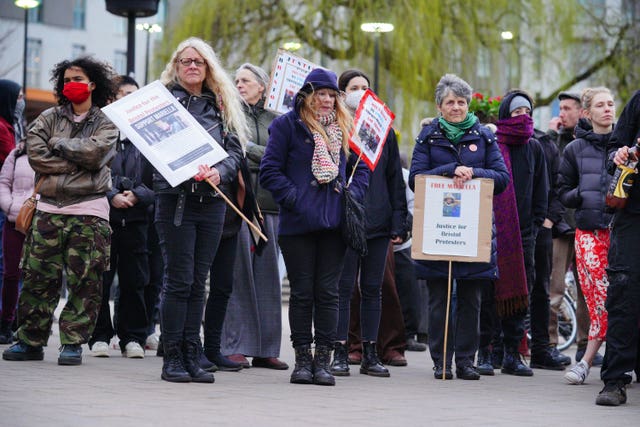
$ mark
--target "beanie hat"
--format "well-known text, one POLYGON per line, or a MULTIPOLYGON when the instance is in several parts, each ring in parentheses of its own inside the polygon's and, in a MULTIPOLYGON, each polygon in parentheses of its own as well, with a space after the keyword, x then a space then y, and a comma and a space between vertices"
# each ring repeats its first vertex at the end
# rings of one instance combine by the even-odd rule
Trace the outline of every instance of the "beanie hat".
POLYGON ((332 89, 339 93, 339 89, 337 85, 337 77, 335 73, 329 70, 322 68, 316 68, 309 73, 305 79, 304 83, 301 89, 308 93, 317 90, 324 88, 332 89))
POLYGON ((513 97, 509 105, 509 114, 510 114, 515 110, 521 107, 525 107, 529 109, 530 112, 532 109, 531 103, 528 99, 521 95, 516 95, 518 96, 513 97))

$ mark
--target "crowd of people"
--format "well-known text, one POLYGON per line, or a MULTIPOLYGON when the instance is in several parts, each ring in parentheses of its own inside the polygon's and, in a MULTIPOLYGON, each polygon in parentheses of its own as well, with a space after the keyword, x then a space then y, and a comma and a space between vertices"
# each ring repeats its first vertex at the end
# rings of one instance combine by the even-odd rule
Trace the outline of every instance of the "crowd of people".
MULTIPOLYGON (((468 381, 494 375, 496 369, 507 375, 530 377, 536 368, 563 371, 568 384, 584 384, 592 366, 600 366, 604 386, 595 403, 613 406, 624 404, 631 371, 638 370, 640 271, 634 262, 640 191, 638 180, 631 185, 627 207, 613 211, 604 201, 616 166, 625 164, 640 132, 640 91, 628 102, 617 123, 614 97, 604 86, 559 94, 560 114, 545 133, 534 128, 532 96, 520 88, 504 94, 495 123, 482 123, 469 108, 473 90, 465 79, 446 73, 434 88, 438 117, 422 122, 409 165, 391 128, 376 166, 370 169, 349 146, 356 108, 371 82, 364 72, 350 68, 340 75, 321 67, 311 71, 292 100, 290 112, 280 115, 264 108, 269 76, 258 66, 246 62, 230 77, 210 45, 195 36, 178 44, 159 80, 228 155, 215 165, 200 164, 193 177, 173 187, 103 113, 101 108, 138 90, 138 83, 129 76, 117 76, 109 64, 89 56, 59 62, 50 74, 58 104, 25 126, 23 89, 14 82, 0 79, 0 196, 3 260, 0 344, 11 344, 1 356, 8 361, 43 360, 61 290, 69 293, 58 320, 61 344, 58 365, 81 365, 83 343, 95 357, 109 357, 115 347, 128 359, 141 359, 151 350, 163 357, 161 379, 170 382, 214 383, 214 371, 236 371, 249 368, 290 369, 281 358, 281 273, 277 262, 282 254, 291 291, 288 316, 295 357, 290 383, 335 386, 335 376, 349 376, 351 364, 358 364, 360 373, 375 377, 390 377, 386 365, 405 366, 404 351, 430 351, 436 380, 455 377, 468 381), (414 188, 420 174, 450 178, 454 190, 479 177, 493 181, 491 249, 488 262, 431 261, 410 259, 414 188), (578 346, 575 365, 558 350, 558 312, 569 269, 578 281, 578 346), (365 254, 343 235, 346 191, 365 207, 365 254), (37 209, 26 237, 14 227, 19 209, 30 194, 38 193, 37 209), (256 239, 246 220, 259 226, 267 239, 256 239), (604 359, 598 351, 606 339, 604 359)), ((437 209, 445 216, 460 218, 461 203, 449 188, 437 209)))

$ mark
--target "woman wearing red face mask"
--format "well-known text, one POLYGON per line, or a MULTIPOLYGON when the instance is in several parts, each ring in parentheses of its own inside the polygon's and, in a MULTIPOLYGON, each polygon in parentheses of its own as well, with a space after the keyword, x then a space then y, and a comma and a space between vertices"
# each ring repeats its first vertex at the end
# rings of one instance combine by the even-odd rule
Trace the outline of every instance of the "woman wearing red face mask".
POLYGON ((95 324, 101 300, 102 274, 109 264, 110 239, 109 206, 106 195, 111 186, 111 177, 108 165, 115 153, 118 130, 99 109, 116 97, 112 81, 115 74, 109 65, 88 57, 82 57, 71 61, 62 61, 52 69, 51 78, 59 105, 43 112, 32 125, 27 135, 27 152, 30 164, 36 173, 39 198, 31 229, 26 237, 22 263, 24 280, 18 308, 19 329, 16 334, 18 342, 3 352, 3 359, 15 361, 42 360, 44 356, 43 349, 49 337, 52 319, 62 285, 62 272, 66 271, 68 300, 59 318, 61 348, 58 365, 81 365, 82 345, 87 341, 95 324))

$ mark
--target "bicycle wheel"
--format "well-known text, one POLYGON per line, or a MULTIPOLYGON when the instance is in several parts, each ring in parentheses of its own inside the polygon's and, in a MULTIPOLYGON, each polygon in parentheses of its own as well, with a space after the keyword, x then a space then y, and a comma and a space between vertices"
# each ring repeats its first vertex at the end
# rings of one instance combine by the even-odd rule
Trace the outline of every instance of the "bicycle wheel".
POLYGON ((573 302, 569 296, 565 295, 564 297, 558 313, 558 343, 557 348, 561 351, 566 349, 575 342, 577 333, 577 318, 573 302))

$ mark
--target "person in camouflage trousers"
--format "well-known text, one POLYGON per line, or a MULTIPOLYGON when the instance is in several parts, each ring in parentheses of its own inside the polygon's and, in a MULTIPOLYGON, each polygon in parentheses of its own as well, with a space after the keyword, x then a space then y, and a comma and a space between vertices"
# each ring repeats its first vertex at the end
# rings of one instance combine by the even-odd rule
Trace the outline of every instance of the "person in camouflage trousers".
POLYGON ((43 348, 47 343, 54 313, 63 284, 62 277, 66 273, 69 296, 60 316, 59 323, 61 345, 58 365, 79 365, 82 361, 82 344, 87 342, 95 326, 102 296, 102 275, 109 265, 110 245, 109 204, 106 194, 111 188, 111 174, 109 165, 114 156, 118 130, 100 109, 115 98, 114 71, 109 65, 89 57, 81 57, 71 61, 62 61, 53 68, 51 80, 59 105, 43 112, 30 127, 26 142, 29 163, 36 173, 40 197, 31 227, 26 237, 22 262, 24 278, 18 309, 17 343, 3 352, 3 359, 11 361, 44 360, 43 348))
POLYGON ((60 315, 59 322, 61 344, 83 343, 87 341, 95 325, 101 301, 102 272, 108 269, 109 262, 110 232, 109 226, 103 219, 92 216, 74 216, 43 213, 35 217, 33 227, 38 229, 40 233, 31 233, 26 242, 22 265, 24 272, 24 281, 32 286, 22 288, 18 316, 22 320, 18 338, 32 346, 41 346, 47 343, 53 320, 53 313, 60 296, 60 274, 61 266, 66 265, 66 282, 69 293, 68 301, 60 315), (71 249, 68 251, 61 251, 61 247, 71 249))

